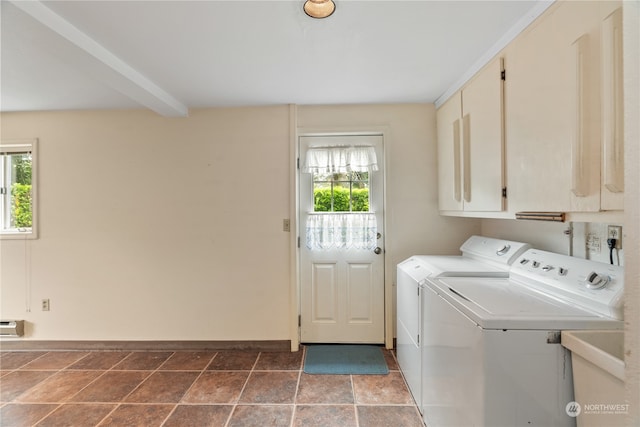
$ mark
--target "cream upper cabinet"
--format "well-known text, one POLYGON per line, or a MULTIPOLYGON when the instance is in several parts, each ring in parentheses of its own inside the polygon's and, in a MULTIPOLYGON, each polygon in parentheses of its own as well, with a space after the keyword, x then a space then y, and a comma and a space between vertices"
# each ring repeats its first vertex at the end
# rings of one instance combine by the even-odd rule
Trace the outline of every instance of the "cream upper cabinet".
POLYGON ((623 104, 622 39, 622 9, 618 2, 603 2, 601 13, 604 18, 601 24, 601 65, 602 123, 601 130, 602 140, 601 209, 606 210, 622 210, 624 193, 624 166, 623 121, 624 117, 623 104))
POLYGON ((504 164, 502 59, 496 59, 479 72, 464 88, 449 99, 437 111, 438 160, 439 175, 439 210, 444 211, 498 212, 503 210, 504 164))
POLYGON ((621 107, 618 67, 609 63, 617 57, 616 22, 606 20, 616 7, 616 2, 562 2, 555 5, 506 48, 507 66, 509 71, 505 85, 505 117, 507 181, 509 189, 509 211, 544 211, 591 212, 606 209, 622 209, 617 204, 621 200, 621 128, 621 107))
POLYGON ((461 177, 461 114, 462 110, 461 93, 457 92, 442 105, 436 112, 438 159, 438 173, 439 207, 440 211, 463 211, 461 177))

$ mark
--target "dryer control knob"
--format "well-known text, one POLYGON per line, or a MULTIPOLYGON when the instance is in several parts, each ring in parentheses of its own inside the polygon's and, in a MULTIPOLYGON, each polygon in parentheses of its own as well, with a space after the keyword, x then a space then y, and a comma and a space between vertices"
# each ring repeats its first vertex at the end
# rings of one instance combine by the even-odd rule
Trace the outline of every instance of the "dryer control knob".
POLYGON ((589 289, 600 289, 606 286, 610 279, 606 276, 602 276, 594 272, 590 272, 587 276, 584 282, 585 286, 589 289))
POLYGON ((506 244, 503 247, 496 251, 496 254, 499 256, 505 255, 510 249, 510 245, 506 244))

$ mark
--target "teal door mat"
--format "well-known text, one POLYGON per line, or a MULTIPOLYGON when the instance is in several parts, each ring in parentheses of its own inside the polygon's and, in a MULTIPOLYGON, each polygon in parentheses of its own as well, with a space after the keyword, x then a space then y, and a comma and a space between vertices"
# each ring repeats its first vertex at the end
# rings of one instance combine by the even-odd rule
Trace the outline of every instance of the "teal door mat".
POLYGON ((308 374, 355 374, 359 375, 368 374, 388 374, 389 372, 381 347, 372 345, 362 345, 340 344, 333 345, 315 344, 313 345, 307 345, 304 363, 304 372, 308 374))

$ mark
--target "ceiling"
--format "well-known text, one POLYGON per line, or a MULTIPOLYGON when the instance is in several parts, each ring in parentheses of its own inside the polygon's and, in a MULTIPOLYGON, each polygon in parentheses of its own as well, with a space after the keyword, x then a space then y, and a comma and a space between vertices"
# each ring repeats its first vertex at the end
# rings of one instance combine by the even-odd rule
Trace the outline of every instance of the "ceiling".
POLYGON ((531 21, 551 1, 377 1, 335 0, 337 7, 333 15, 321 21, 304 15, 301 0, 269 1, 23 1, 1 0, 1 85, 0 108, 4 111, 149 108, 165 116, 185 116, 190 108, 286 104, 433 103, 465 80, 465 72, 479 66, 504 43, 505 35, 531 21))

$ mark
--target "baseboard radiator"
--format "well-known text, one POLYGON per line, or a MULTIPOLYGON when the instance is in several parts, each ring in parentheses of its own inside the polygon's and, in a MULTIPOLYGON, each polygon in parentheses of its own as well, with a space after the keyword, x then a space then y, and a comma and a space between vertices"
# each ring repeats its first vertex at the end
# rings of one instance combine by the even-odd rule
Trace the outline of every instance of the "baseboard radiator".
POLYGON ((24 332, 24 320, 0 320, 0 336, 5 336, 18 337, 23 336, 24 332))

